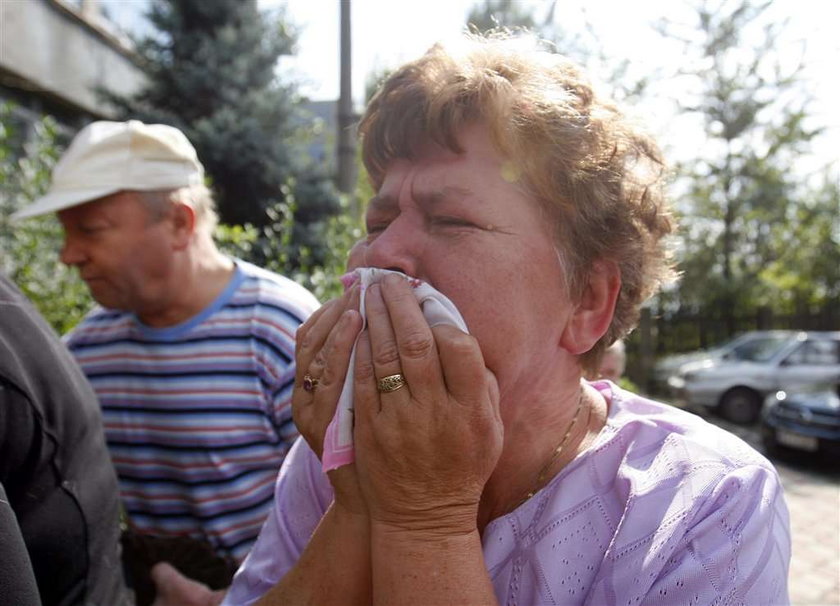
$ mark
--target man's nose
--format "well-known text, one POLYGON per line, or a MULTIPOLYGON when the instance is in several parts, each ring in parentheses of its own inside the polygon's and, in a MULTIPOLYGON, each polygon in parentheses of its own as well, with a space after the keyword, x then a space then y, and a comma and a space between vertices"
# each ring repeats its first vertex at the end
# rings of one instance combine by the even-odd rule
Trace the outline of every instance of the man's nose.
POLYGON ((422 252, 426 245, 426 236, 423 231, 418 218, 401 215, 394 220, 381 232, 369 242, 364 251, 364 261, 367 266, 398 271, 413 277, 422 278, 422 252))
POLYGON ((78 265, 83 261, 84 257, 82 249, 75 241, 75 239, 66 235, 59 256, 61 262, 66 265, 71 266, 78 265))

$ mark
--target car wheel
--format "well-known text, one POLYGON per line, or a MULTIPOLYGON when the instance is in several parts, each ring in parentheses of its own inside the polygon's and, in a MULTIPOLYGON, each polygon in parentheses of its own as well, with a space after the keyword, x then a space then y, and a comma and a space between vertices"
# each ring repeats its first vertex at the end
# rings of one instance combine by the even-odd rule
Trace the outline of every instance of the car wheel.
POLYGON ((721 397, 719 405, 719 411, 722 417, 735 423, 742 425, 747 425, 755 423, 758 420, 761 408, 761 398, 757 393, 750 389, 742 387, 738 387, 730 390, 721 397))

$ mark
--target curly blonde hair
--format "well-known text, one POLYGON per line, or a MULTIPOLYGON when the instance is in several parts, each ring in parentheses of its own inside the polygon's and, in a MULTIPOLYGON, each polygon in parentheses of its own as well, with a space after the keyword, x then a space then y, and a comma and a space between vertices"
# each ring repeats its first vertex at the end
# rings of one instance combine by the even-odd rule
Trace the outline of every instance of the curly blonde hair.
POLYGON ((562 259, 571 297, 581 296, 594 262, 612 261, 620 268, 622 284, 612 322, 604 337, 579 359, 584 369, 596 368, 603 350, 637 325, 641 304, 674 274, 665 238, 675 227, 664 193, 665 163, 654 141, 622 113, 612 101, 599 97, 580 69, 562 56, 552 53, 534 39, 497 32, 489 35, 466 34, 458 47, 434 46, 418 60, 406 64, 388 77, 369 104, 360 124, 364 162, 375 190, 381 186, 387 166, 395 158, 411 158, 423 143, 430 141, 461 154, 458 135, 466 125, 478 123, 488 126, 495 145, 518 177, 522 186, 539 202, 553 220, 558 250, 562 259))

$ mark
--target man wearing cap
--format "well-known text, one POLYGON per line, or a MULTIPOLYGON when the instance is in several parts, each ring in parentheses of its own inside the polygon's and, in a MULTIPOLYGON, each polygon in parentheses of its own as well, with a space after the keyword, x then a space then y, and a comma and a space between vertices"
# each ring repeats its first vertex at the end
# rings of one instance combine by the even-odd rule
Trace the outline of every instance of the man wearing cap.
POLYGON ((291 280, 222 254, 211 238, 217 219, 201 165, 191 144, 179 130, 165 125, 103 121, 90 124, 78 134, 54 170, 50 192, 15 215, 17 219, 56 211, 65 233, 61 262, 76 267, 99 305, 65 339, 100 399, 109 450, 119 478, 121 495, 132 528, 140 534, 196 537, 209 543, 217 554, 240 562, 248 552, 271 505, 275 475, 296 433, 289 404, 294 378, 294 336, 297 328, 319 305, 313 294, 291 280))

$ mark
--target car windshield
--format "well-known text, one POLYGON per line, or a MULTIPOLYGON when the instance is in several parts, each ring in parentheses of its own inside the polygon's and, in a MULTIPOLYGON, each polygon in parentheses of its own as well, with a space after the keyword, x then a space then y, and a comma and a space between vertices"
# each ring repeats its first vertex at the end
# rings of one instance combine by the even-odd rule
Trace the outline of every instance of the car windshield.
POLYGON ((767 361, 773 357, 789 340, 791 336, 781 335, 768 335, 768 336, 748 341, 734 347, 726 357, 743 361, 762 362, 767 361))

